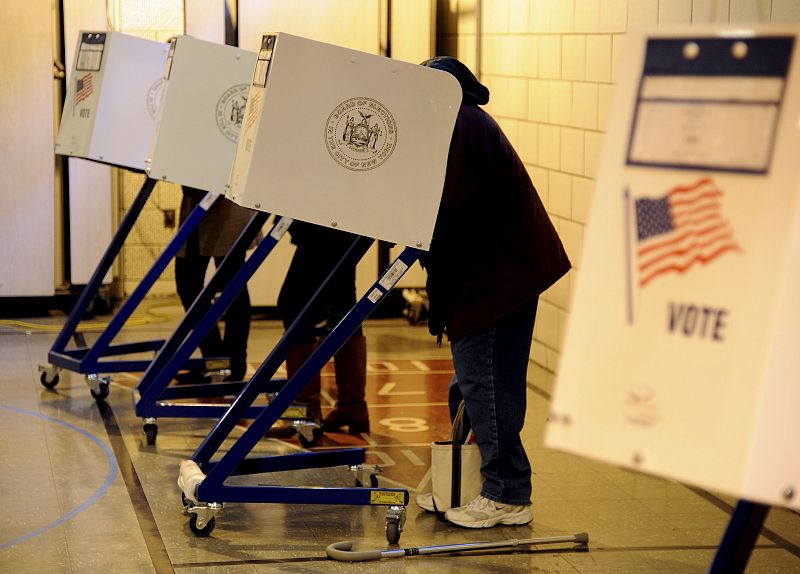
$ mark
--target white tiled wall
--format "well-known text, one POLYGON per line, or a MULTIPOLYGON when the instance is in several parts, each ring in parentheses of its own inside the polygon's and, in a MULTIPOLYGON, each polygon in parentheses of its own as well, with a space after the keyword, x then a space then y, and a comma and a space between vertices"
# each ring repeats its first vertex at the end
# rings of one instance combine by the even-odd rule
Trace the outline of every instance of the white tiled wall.
POLYGON ((631 28, 719 22, 736 24, 750 22, 800 22, 800 0, 439 0, 440 53, 455 55, 479 75, 492 92, 487 110, 497 119, 522 158, 573 262, 574 270, 541 296, 534 337, 532 360, 555 371, 568 314, 571 288, 581 266, 581 248, 611 100, 617 59, 621 57, 623 35, 631 28))

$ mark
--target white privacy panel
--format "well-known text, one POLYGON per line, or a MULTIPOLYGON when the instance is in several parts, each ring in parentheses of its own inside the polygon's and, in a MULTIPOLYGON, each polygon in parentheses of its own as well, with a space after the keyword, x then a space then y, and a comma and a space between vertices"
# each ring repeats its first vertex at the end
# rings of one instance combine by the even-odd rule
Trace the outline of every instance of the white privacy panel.
POLYGON ((792 437, 800 435, 800 418, 793 407, 800 403, 800 356, 796 348, 800 335, 800 313, 795 296, 800 288, 800 165, 796 159, 800 143, 800 68, 797 27, 732 30, 696 27, 629 35, 610 118, 554 395, 546 442, 550 446, 763 503, 800 508, 800 458, 792 437))
POLYGON ((256 57, 255 53, 230 46, 213 43, 186 36, 179 36, 174 42, 167 66, 168 74, 151 149, 148 171, 150 177, 223 194, 230 173, 256 57))
POLYGON ((81 31, 79 35, 75 58, 68 82, 67 94, 55 149, 58 154, 85 158, 112 165, 143 170, 153 135, 157 109, 164 82, 163 77, 169 45, 116 32, 81 31))
MULTIPOLYGON (((381 12, 381 5, 386 0, 281 0, 266 2, 259 0, 238 0, 238 17, 239 45, 247 50, 259 51, 264 30, 278 30, 375 54, 380 52, 381 27, 385 25, 381 12)), ((270 256, 269 263, 261 267, 250 282, 250 295, 254 305, 271 306, 276 305, 278 293, 293 253, 293 246, 281 242, 270 256)), ((359 264, 357 274, 357 292, 361 292, 373 283, 377 274, 377 252, 374 246, 359 264)), ((408 273, 400 281, 407 280, 408 273)))
POLYGON ((254 76, 227 197, 241 205, 400 244, 428 249, 440 201, 451 135, 461 99, 461 89, 454 77, 444 72, 282 33, 265 35, 254 76))

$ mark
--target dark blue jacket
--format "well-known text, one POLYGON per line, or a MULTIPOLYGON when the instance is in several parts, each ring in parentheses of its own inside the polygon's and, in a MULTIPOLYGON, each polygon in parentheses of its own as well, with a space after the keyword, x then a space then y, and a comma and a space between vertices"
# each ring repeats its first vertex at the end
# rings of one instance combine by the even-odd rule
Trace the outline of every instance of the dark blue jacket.
POLYGON ((446 333, 451 341, 482 331, 524 305, 530 303, 568 271, 571 265, 555 229, 522 162, 494 119, 473 102, 488 101, 488 92, 467 69, 471 78, 458 78, 466 94, 456 121, 450 148, 442 198, 430 250, 422 259, 428 273, 427 289, 429 298, 429 329, 434 336, 446 333))

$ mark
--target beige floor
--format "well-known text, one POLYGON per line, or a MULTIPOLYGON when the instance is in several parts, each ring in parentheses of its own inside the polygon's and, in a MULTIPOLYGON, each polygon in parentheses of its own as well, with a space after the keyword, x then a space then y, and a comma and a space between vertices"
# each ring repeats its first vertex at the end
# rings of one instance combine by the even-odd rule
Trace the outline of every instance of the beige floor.
MULTIPOLYGON (((526 538, 588 531, 590 540, 588 552, 567 545, 453 555, 411 557, 353 564, 327 560, 324 547, 342 539, 355 540, 360 548, 388 548, 384 533, 384 512, 381 507, 227 503, 210 537, 199 538, 190 533, 176 484, 178 463, 190 456, 211 427, 210 420, 160 419, 157 445, 148 447, 132 405, 131 387, 137 378, 132 374, 115 374, 106 408, 99 408, 81 375, 62 371, 57 388, 48 391, 41 386, 37 366, 44 363, 56 332, 17 325, 0 325, 0 492, 4 503, 0 528, 0 572, 40 573, 226 572, 483 572, 612 573, 706 573, 735 502, 727 497, 545 449, 541 439, 553 382, 552 374, 530 365, 528 417, 524 437, 534 472, 534 523, 525 527, 504 527, 481 531, 463 530, 411 506, 399 546, 407 547, 526 538)), ((772 509, 746 572, 757 574, 800 572, 800 515, 781 509, 772 509)), ((437 348, 424 326, 411 326, 401 319, 368 321, 369 362, 448 358, 448 348, 437 348)), ((352 475, 344 468, 281 473, 266 480, 276 485, 352 486, 352 475)), ((256 319, 250 342, 250 360, 256 362, 270 349, 281 333, 278 323, 256 319)), ((127 328, 121 338, 139 340, 168 336, 178 315, 177 308, 166 308, 167 321, 127 328)), ((381 484, 413 488, 403 467, 419 457, 395 457, 381 484)), ((292 442, 265 438, 257 449, 264 453, 294 452, 298 447, 292 442)), ((370 457, 386 461, 380 441, 364 437, 370 457)), ((409 391, 402 404, 413 413, 418 397, 409 391)), ((33 318, 32 323, 58 325, 59 318, 33 318)), ((424 445, 393 443, 394 452, 424 445)), ((425 469, 418 459, 416 473, 425 469)))

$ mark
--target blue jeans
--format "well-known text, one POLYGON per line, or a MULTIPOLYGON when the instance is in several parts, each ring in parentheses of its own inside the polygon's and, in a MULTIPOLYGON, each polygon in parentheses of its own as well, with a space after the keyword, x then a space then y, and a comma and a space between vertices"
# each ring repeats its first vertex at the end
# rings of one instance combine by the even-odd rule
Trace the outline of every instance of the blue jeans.
POLYGON ((526 376, 537 305, 536 300, 481 332, 467 336, 451 344, 455 373, 450 384, 448 400, 452 421, 462 398, 482 457, 481 473, 484 479, 481 495, 497 502, 514 505, 531 505, 531 467, 520 438, 526 412, 526 376))

